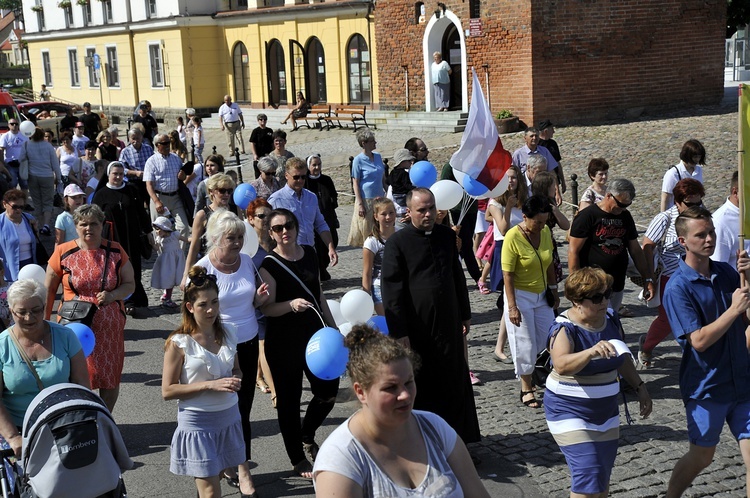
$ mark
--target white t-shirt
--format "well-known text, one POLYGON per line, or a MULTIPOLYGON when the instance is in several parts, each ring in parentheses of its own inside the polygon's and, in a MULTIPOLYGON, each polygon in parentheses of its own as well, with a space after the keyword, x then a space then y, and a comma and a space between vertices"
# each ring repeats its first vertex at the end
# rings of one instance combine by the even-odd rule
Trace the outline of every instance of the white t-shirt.
POLYGON ((363 248, 369 250, 374 254, 373 265, 371 276, 373 285, 380 285, 381 270, 385 245, 384 243, 380 241, 374 236, 370 236, 364 241, 363 248))
MULTIPOLYGON (((237 344, 236 333, 234 326, 224 323, 225 335, 222 346, 216 355, 209 351, 196 342, 189 334, 176 334, 170 340, 183 350, 185 357, 180 377, 180 384, 188 384, 220 379, 232 376, 237 344)), ((181 409, 205 412, 215 412, 225 410, 237 404, 238 397, 236 392, 221 392, 208 390, 188 399, 180 399, 178 403, 181 409)))
MULTIPOLYGON (((509 229, 515 226, 523 221, 523 217, 522 210, 514 206, 511 209, 510 226, 507 228, 509 229)), ((493 223, 493 237, 495 241, 503 240, 505 236, 501 234, 497 223, 493 223)), ((490 205, 497 207, 504 215, 505 208, 498 202, 494 199, 490 199, 490 205)))
POLYGON ((427 453, 427 473, 416 489, 404 488, 394 483, 383 471, 349 429, 351 417, 339 426, 324 442, 314 464, 314 480, 319 472, 329 471, 346 477, 361 485, 365 497, 391 497, 396 498, 419 497, 442 498, 462 498, 464 494, 459 482, 447 460, 454 448, 457 440, 457 433, 441 417, 429 412, 413 410, 424 440, 427 453))
POLYGON ((199 260, 196 264, 205 268, 209 274, 216 275, 219 294, 221 317, 223 324, 233 324, 237 331, 237 343, 244 343, 256 337, 258 332, 258 325, 255 310, 253 303, 256 291, 256 283, 255 267, 250 256, 244 254, 240 254, 241 261, 239 269, 231 274, 222 273, 213 266, 208 255, 199 260))
MULTIPOLYGON (((680 163, 675 166, 668 169, 663 178, 662 192, 673 195, 673 190, 675 186, 681 179, 692 178, 698 181, 702 184, 703 180, 702 168, 700 165, 696 165, 692 175, 688 172, 682 160, 680 163)), ((664 210, 668 209, 674 205, 674 199, 672 195, 672 199, 668 201, 664 210)))
MULTIPOLYGON (((728 200, 713 213, 712 217, 716 233, 716 242, 714 254, 711 257, 712 260, 726 262, 736 269, 737 258, 736 255, 739 245, 738 235, 739 229, 739 208, 728 200)), ((750 251, 750 239, 745 240, 745 248, 750 251)))

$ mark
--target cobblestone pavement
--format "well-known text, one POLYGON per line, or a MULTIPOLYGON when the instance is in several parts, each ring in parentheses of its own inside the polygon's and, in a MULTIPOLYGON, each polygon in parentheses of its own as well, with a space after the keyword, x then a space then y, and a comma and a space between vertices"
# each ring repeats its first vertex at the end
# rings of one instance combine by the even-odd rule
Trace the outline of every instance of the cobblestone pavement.
MULTIPOLYGON (((631 210, 638 223, 644 227, 657 212, 662 174, 668 167, 677 163, 681 146, 689 138, 698 138, 706 146, 708 165, 705 169, 706 204, 712 211, 723 202, 736 161, 737 107, 717 107, 684 113, 600 126, 559 128, 556 135, 563 154, 566 176, 575 173, 585 178, 585 167, 591 157, 603 156, 610 162, 610 178, 629 177, 637 187, 637 198, 631 210)), ((485 462, 478 470, 484 479, 499 476, 512 483, 522 482, 524 487, 512 496, 568 496, 570 479, 564 459, 546 427, 543 411, 523 407, 518 400, 519 384, 514 378, 512 366, 495 362, 492 357, 500 315, 495 307, 496 295, 480 295, 474 283, 468 280, 473 312, 469 352, 471 368, 485 383, 474 388, 483 439, 473 448, 485 462)), ((675 340, 669 339, 656 349, 654 367, 641 373, 654 400, 654 413, 646 420, 637 419, 634 425, 627 426, 623 415, 619 450, 610 488, 611 495, 627 497, 663 496, 673 465, 687 449, 685 418, 677 381, 680 352, 675 340)), ((313 151, 323 153, 324 170, 335 178, 340 190, 346 192, 346 159, 359 151, 353 134, 343 129, 327 132, 301 131, 289 134, 288 148, 301 157, 313 151)), ((686 496, 744 496, 744 467, 737 445, 725 429, 712 465, 698 477, 686 496)), ((361 270, 361 251, 340 246, 340 264, 331 270, 333 280, 324 285, 327 296, 334 299, 359 286, 361 270)), ((625 303, 636 311, 636 317, 623 319, 629 347, 636 352, 638 335, 645 333, 656 312, 637 305, 637 290, 630 282, 626 288, 625 303)), ((423 137, 431 151, 431 157, 436 164, 447 160, 460 142, 460 133, 423 137)), ((411 136, 410 132, 376 131, 380 149, 387 158, 411 136)), ((160 291, 150 290, 151 308, 140 317, 168 314, 157 306, 160 291)), ((522 143, 521 134, 503 137, 506 148, 512 151, 522 143)), ((339 208, 342 227, 349 227, 351 205, 339 208)), ((221 132, 209 132, 207 144, 224 144, 221 132)), ((243 156, 244 179, 252 178, 247 156, 243 156)), ((631 394, 628 405, 632 414, 637 415, 637 403, 631 394)), ((345 241, 347 228, 341 228, 340 240, 345 241)), ((150 270, 146 270, 143 282, 150 282, 150 270)), ((567 244, 559 251, 565 261, 567 244)), ((588 181, 581 181, 580 192, 588 185, 588 181)), ((557 232, 557 240, 563 242, 564 234, 557 232)), ((446 399, 451 400, 451 392, 445 392, 446 399)))

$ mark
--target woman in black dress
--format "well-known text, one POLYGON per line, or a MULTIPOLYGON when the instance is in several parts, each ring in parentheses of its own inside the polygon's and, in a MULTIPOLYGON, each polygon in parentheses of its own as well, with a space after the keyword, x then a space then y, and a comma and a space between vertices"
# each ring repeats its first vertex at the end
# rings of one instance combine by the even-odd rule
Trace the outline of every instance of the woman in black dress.
POLYGON ((141 282, 142 267, 141 260, 142 237, 152 232, 150 219, 144 208, 144 202, 137 187, 131 184, 124 183, 124 165, 117 160, 109 164, 106 171, 106 184, 102 186, 102 181, 94 195, 92 203, 101 207, 105 214, 105 237, 117 241, 123 248, 130 258, 133 267, 136 286, 134 293, 125 302, 125 310, 127 315, 132 315, 136 307, 148 307, 148 298, 141 282))
POLYGON ((261 309, 267 320, 265 343, 265 353, 276 387, 278 420, 287 453, 295 472, 302 477, 312 478, 312 466, 305 453, 314 461, 318 448, 314 438, 316 431, 334 406, 339 384, 339 379, 327 381, 315 377, 307 367, 305 355, 307 343, 315 332, 326 326, 335 326, 319 281, 318 259, 312 246, 302 246, 297 243, 298 221, 292 212, 285 209, 277 209, 268 214, 267 221, 274 248, 265 258, 260 271, 261 278, 269 285, 269 299, 261 309), (310 384, 313 397, 300 425, 300 407, 303 371, 310 384))

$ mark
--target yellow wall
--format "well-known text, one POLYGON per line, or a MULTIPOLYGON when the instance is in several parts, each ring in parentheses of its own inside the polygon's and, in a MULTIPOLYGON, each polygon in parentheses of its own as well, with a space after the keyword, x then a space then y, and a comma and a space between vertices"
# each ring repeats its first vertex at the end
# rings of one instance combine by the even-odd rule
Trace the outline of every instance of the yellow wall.
POLYGON ((49 52, 53 84, 48 87, 54 97, 79 103, 89 100, 96 109, 103 101, 105 108, 110 105, 135 105, 135 92, 128 35, 106 36, 106 43, 99 37, 29 42, 28 49, 31 62, 33 88, 38 89, 44 81, 42 58, 42 49, 49 52), (102 70, 100 75, 101 87, 101 95, 98 87, 89 87, 88 69, 85 65, 84 59, 88 47, 94 47, 101 58, 102 70), (119 77, 120 88, 110 88, 107 84, 107 64, 106 46, 117 45, 119 77), (77 48, 80 87, 71 87, 68 54, 70 48, 77 48))
MULTIPOLYGON (((346 44, 354 33, 362 35, 368 43, 371 59, 371 70, 377 67, 374 37, 368 40, 367 21, 363 16, 350 18, 338 18, 290 20, 271 24, 255 24, 225 28, 227 89, 234 89, 232 51, 236 43, 241 41, 245 44, 249 57, 251 89, 251 100, 254 105, 258 106, 267 104, 269 99, 267 85, 266 42, 276 39, 280 41, 284 51, 287 80, 287 102, 293 103, 290 62, 289 57, 289 40, 297 40, 305 49, 310 38, 316 36, 323 46, 325 54, 326 82, 327 101, 331 103, 348 102, 346 44)), ((378 102, 377 76, 373 73, 371 93, 373 102, 378 102)))

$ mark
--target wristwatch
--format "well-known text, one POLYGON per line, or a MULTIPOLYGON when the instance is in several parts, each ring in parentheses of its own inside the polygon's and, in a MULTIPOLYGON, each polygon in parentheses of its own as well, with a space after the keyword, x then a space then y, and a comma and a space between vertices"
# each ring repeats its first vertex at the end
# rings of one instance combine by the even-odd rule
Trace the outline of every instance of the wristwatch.
POLYGON ((643 280, 647 283, 652 283, 655 281, 651 278, 647 278, 643 280))

